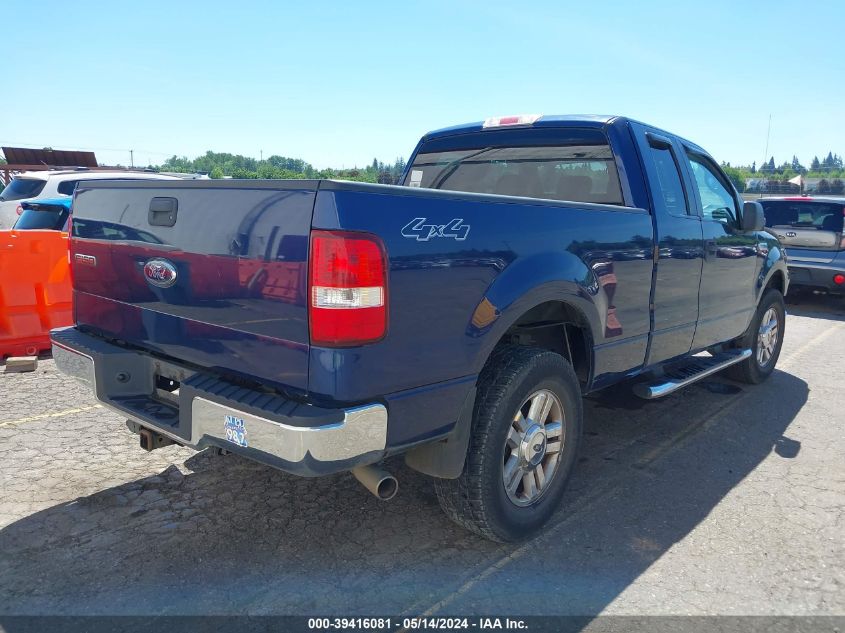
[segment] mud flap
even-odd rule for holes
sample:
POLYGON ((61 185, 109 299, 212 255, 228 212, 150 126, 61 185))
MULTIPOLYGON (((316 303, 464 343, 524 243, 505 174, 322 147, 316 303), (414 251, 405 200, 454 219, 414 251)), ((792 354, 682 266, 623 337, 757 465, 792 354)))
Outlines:
POLYGON ((446 439, 416 447, 405 454, 405 462, 411 468, 426 475, 446 479, 456 479, 461 475, 466 458, 471 429, 477 387, 473 386, 466 398, 454 430, 446 439))

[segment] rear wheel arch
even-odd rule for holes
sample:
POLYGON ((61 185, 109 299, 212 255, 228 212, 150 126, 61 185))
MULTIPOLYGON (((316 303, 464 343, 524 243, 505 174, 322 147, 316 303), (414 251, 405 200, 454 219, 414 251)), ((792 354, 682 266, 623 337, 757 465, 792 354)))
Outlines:
POLYGON ((539 302, 527 309, 521 309, 518 316, 514 316, 499 335, 495 343, 487 354, 481 367, 487 366, 499 348, 506 345, 548 350, 559 354, 570 362, 583 388, 588 384, 591 377, 593 359, 592 348, 594 339, 589 319, 583 309, 569 301, 556 299, 539 302))
MULTIPOLYGON (((593 356, 592 351, 593 337, 588 318, 584 312, 572 303, 564 300, 548 300, 537 303, 529 308, 519 310, 519 315, 502 325, 503 331, 495 336, 494 343, 479 361, 479 379, 495 364, 502 361, 501 351, 506 348, 513 350, 524 348, 549 351, 559 354, 570 364, 577 378, 583 393, 592 377, 593 356)), ((452 432, 446 439, 414 448, 405 455, 407 466, 430 476, 447 479, 457 478, 463 472, 473 421, 473 412, 478 405, 475 386, 468 395, 452 432)))

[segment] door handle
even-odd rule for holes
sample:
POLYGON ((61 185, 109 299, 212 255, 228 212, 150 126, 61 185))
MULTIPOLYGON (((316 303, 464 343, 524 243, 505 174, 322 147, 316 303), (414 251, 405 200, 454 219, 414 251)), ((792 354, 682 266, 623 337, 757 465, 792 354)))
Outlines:
POLYGON ((717 247, 716 240, 705 240, 705 249, 708 255, 715 255, 717 252, 717 247))
POLYGON ((177 218, 178 206, 178 199, 171 197, 154 197, 150 203, 148 217, 149 224, 153 226, 161 226, 170 227, 174 226, 177 218))

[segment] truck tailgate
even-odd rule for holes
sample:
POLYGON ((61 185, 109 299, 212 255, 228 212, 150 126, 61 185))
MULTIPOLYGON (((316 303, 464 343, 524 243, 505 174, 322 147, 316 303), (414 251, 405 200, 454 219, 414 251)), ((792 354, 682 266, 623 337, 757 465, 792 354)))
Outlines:
POLYGON ((231 181, 199 180, 195 181, 89 181, 77 189, 73 205, 71 256, 77 325, 97 334, 204 368, 236 374, 296 390, 306 390, 309 346, 306 298, 308 241, 317 181, 231 181))

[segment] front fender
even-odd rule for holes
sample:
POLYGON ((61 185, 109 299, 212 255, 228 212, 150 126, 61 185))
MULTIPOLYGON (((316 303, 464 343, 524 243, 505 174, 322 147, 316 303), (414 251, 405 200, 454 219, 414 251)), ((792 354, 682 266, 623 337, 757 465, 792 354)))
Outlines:
POLYGON ((789 282, 789 274, 787 264, 787 258, 785 250, 778 240, 771 234, 764 232, 759 234, 758 252, 762 259, 762 263, 755 290, 755 299, 758 303, 765 289, 770 285, 774 276, 779 273, 783 275, 783 295, 787 294, 789 282))

